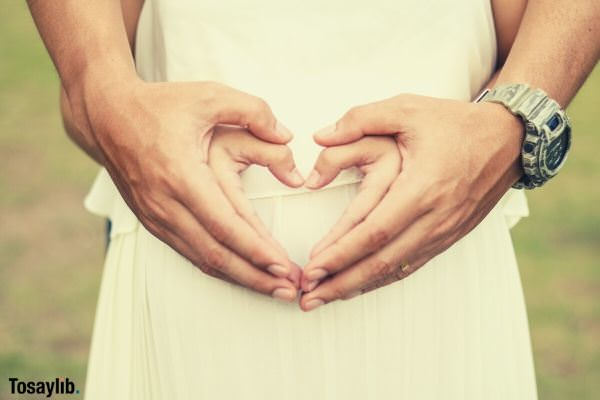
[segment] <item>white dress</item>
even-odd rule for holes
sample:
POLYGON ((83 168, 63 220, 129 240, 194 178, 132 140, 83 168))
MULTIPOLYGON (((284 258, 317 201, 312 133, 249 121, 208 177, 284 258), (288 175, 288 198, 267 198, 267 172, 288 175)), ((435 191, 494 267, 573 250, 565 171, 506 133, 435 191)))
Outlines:
MULTIPOLYGON (((511 190, 476 229, 407 279, 346 301, 336 301, 304 314, 295 303, 287 304, 206 275, 146 231, 126 206, 105 170, 101 170, 84 204, 91 212, 111 218, 113 225, 97 309, 85 393, 85 399, 243 399, 254 400, 345 399, 536 399, 536 387, 525 306, 509 228, 528 212, 523 192, 511 190)), ((136 59, 139 75, 150 81, 215 80, 263 98, 295 136, 290 145, 301 172, 306 176, 321 149, 311 139, 312 132, 337 120, 348 108, 405 92, 468 100, 474 97, 493 72, 496 50, 493 19, 489 0, 303 0, 146 0, 138 26, 136 59)), ((361 175, 354 168, 346 171, 327 187, 314 193, 285 187, 261 167, 253 166, 243 173, 244 188, 261 218, 298 264, 304 265, 312 245, 325 234, 354 195, 361 175)))

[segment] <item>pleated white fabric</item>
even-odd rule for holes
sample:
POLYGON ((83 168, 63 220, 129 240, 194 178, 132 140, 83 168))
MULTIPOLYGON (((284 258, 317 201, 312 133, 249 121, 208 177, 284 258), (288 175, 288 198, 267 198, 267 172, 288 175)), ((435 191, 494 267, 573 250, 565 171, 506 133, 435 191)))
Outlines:
MULTIPOLYGON (((113 225, 97 309, 85 393, 85 399, 347 399, 536 399, 536 389, 525 306, 509 228, 528 212, 523 192, 511 190, 476 229, 407 279, 347 301, 334 302, 304 314, 296 304, 286 304, 203 274, 181 256, 147 232, 127 207, 105 170, 101 170, 84 204, 91 212, 111 218, 113 225)), ((407 92, 470 100, 491 74, 495 60, 495 36, 490 4, 484 0, 439 1, 415 0, 330 1, 146 0, 139 23, 136 55, 139 74, 145 79, 161 81, 214 80, 263 97, 282 121, 297 135, 290 144, 301 172, 307 174, 320 149, 312 141, 310 133, 340 117, 349 107, 407 92)), ((313 244, 331 227, 355 194, 361 174, 350 168, 327 187, 315 192, 286 188, 260 167, 250 167, 243 175, 244 188, 261 218, 298 264, 303 265, 313 244)))

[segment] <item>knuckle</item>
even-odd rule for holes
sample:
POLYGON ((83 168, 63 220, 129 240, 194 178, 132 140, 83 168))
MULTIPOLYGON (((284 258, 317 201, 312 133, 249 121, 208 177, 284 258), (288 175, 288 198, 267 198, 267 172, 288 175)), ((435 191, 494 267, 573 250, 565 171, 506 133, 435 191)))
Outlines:
POLYGON ((210 276, 215 277, 217 276, 216 270, 215 269, 210 267, 206 264, 203 262, 202 262, 199 261, 194 263, 202 272, 210 276))
POLYGON ((206 220, 204 224, 203 224, 205 228, 217 242, 221 243, 225 243, 231 236, 233 232, 233 228, 229 224, 223 223, 223 221, 232 220, 232 218, 222 220, 213 215, 208 215, 206 220))
POLYGON ((142 214, 140 220, 141 223, 144 228, 154 236, 157 237, 161 236, 161 232, 162 232, 158 225, 151 218, 146 215, 142 214))
POLYGON ((379 258, 375 258, 372 263, 370 267, 370 279, 384 278, 389 276, 395 272, 396 268, 392 262, 379 258))
POLYGON ((149 207, 148 211, 153 217, 155 219, 159 221, 169 221, 170 217, 170 213, 162 200, 151 196, 148 200, 148 207, 149 207))
POLYGON ((334 285, 330 287, 330 291, 332 299, 341 299, 345 297, 347 293, 347 292, 342 286, 338 285, 334 285))
POLYGON ((148 191, 140 195, 137 202, 140 210, 140 213, 144 219, 155 222, 158 221, 165 221, 168 217, 168 213, 161 199, 155 192, 148 191))
POLYGON ((231 258, 231 254, 230 254, 222 249, 213 247, 207 253, 205 257, 206 261, 206 266, 209 268, 213 268, 223 272, 227 274, 230 269, 231 258))
POLYGON ((442 239, 448 236, 456 227, 460 222, 459 218, 455 215, 451 215, 440 220, 433 228, 430 235, 431 240, 437 240, 442 239))
POLYGON ((260 246, 255 246, 250 252, 248 261, 253 265, 264 265, 266 264, 267 254, 263 247, 263 246, 258 245, 260 246))
POLYGON ((367 242, 370 250, 377 250, 379 249, 389 242, 390 238, 390 234, 385 227, 376 226, 369 230, 367 237, 367 242))

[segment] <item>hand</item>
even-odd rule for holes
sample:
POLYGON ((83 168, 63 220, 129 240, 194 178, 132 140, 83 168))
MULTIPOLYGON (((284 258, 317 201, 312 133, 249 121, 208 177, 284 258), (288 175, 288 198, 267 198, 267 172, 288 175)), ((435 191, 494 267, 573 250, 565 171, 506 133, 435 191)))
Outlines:
MULTIPOLYGON (((400 171, 401 160, 394 136, 369 136, 348 144, 329 147, 322 150, 308 179, 304 186, 313 189, 318 189, 328 184, 344 169, 355 166, 364 174, 356 195, 333 227, 313 248, 311 252, 311 258, 326 248, 348 232, 358 223, 363 220, 382 198, 400 171)), ((318 276, 303 274, 302 287, 304 291, 312 291, 318 282, 318 276)))
POLYGON ((315 140, 321 145, 332 146, 354 141, 366 135, 394 134, 402 157, 402 169, 383 198, 367 216, 342 237, 313 256, 302 272, 306 276, 321 276, 321 280, 314 290, 302 296, 299 306, 306 311, 337 299, 346 299, 392 283, 411 274, 433 257, 445 250, 475 227, 487 214, 522 173, 519 160, 523 131, 522 123, 500 105, 491 103, 472 103, 410 95, 401 95, 389 99, 353 108, 338 121, 335 127, 327 128, 315 134, 315 140))
POLYGON ((290 301, 296 300, 298 286, 287 279, 274 276, 268 272, 270 265, 272 271, 287 271, 286 276, 292 276, 296 267, 281 250, 263 233, 257 234, 252 222, 245 219, 237 213, 234 204, 223 191, 215 174, 208 164, 209 145, 215 126, 220 123, 244 126, 261 139, 281 144, 291 140, 291 133, 277 122, 267 104, 258 98, 214 82, 174 83, 150 83, 137 81, 127 84, 119 83, 116 87, 88 88, 81 97, 85 102, 85 107, 73 107, 85 110, 84 118, 78 117, 80 129, 84 129, 87 122, 104 160, 104 164, 125 200, 144 226, 152 233, 211 276, 238 283, 259 292, 290 301))
MULTIPOLYGON (((297 187, 303 184, 304 180, 296 168, 292 153, 289 147, 283 144, 274 144, 258 139, 247 130, 239 127, 216 124, 209 148, 208 159, 208 164, 213 171, 219 185, 237 213, 263 238, 279 249, 281 253, 287 256, 285 249, 275 240, 256 213, 251 203, 244 193, 240 174, 252 164, 262 165, 269 168, 273 175, 283 183, 292 187, 297 187)), ((270 265, 267 269, 276 276, 288 278, 298 287, 302 269, 293 262, 294 267, 291 271, 270 265)))

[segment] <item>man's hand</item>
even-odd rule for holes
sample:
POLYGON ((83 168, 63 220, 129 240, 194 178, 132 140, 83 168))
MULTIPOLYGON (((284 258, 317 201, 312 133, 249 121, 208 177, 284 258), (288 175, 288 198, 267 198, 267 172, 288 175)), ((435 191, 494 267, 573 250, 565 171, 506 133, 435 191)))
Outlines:
MULTIPOLYGON (((258 98, 214 82, 180 83, 150 83, 135 81, 130 84, 120 84, 118 88, 91 89, 84 93, 86 121, 101 152, 104 164, 127 203, 146 228, 208 274, 226 280, 232 280, 256 291, 290 301, 296 298, 298 267, 290 261, 285 253, 264 230, 258 233, 251 219, 239 209, 239 203, 230 200, 221 188, 219 179, 209 165, 209 147, 217 123, 243 126, 264 140, 284 144, 291 138, 291 134, 276 120, 267 104, 258 98)), ((289 179, 284 183, 299 187, 304 181, 297 175, 295 180, 289 179)), ((292 177, 295 166, 292 159, 283 164, 292 177)))
MULTIPOLYGON (((244 128, 224 125, 218 125, 214 127, 214 132, 210 145, 208 157, 208 164, 212 170, 222 190, 240 216, 248 222, 257 233, 275 246, 284 254, 286 253, 283 247, 273 238, 263 222, 256 213, 250 201, 244 192, 240 174, 251 165, 255 164, 267 167, 276 178, 288 186, 297 187, 305 182, 296 168, 292 153, 289 147, 283 144, 277 144, 266 142, 257 138, 244 128)), ((292 270, 275 266, 269 266, 268 270, 275 275, 289 279, 298 287, 301 273, 300 267, 295 264, 292 270)))
POLYGON ((364 219, 346 217, 357 222, 350 231, 333 243, 313 254, 303 273, 303 280, 321 280, 315 289, 301 297, 300 306, 305 311, 338 299, 346 299, 391 283, 407 276, 469 232, 482 220, 522 173, 519 158, 523 132, 522 123, 500 105, 489 103, 474 104, 462 101, 439 99, 413 95, 401 95, 389 99, 353 108, 338 121, 335 127, 326 128, 315 135, 315 140, 323 146, 333 146, 354 141, 366 135, 394 135, 402 157, 402 169, 383 198, 364 219))

